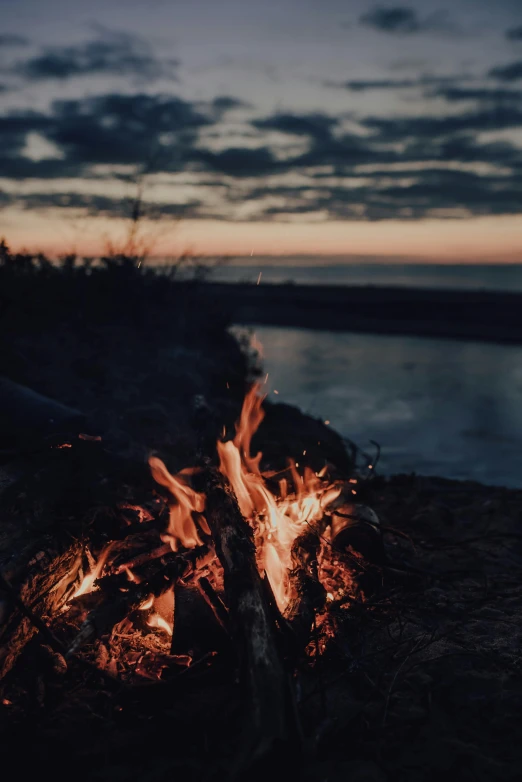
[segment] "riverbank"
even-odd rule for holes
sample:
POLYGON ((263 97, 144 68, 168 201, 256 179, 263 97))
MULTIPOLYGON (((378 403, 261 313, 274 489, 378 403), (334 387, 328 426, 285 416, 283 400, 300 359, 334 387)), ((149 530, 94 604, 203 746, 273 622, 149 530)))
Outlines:
MULTIPOLYGON (((357 286, 348 287, 323 285, 319 286, 286 284, 204 283, 201 293, 209 304, 219 302, 228 311, 233 322, 251 325, 288 326, 323 330, 383 334, 396 334, 517 344, 522 344, 522 294, 493 291, 435 290, 416 288, 357 286)), ((191 283, 179 283, 189 290, 191 283)))

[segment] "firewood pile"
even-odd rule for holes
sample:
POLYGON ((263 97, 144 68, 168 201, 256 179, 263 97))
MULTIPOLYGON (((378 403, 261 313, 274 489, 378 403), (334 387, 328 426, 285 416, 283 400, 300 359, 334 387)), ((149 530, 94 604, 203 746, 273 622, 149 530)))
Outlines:
POLYGON ((237 680, 242 727, 227 773, 234 777, 277 755, 303 757, 303 733, 296 704, 295 673, 301 664, 313 665, 335 631, 336 617, 366 597, 362 585, 373 564, 384 564, 378 517, 369 509, 356 503, 358 477, 340 474, 332 465, 314 469, 303 451, 301 464, 290 459, 284 469, 261 471, 261 454, 252 454, 251 441, 264 416, 262 388, 255 384, 247 395, 232 437, 225 431, 211 453, 206 447, 205 404, 198 398, 200 445, 196 464, 173 476, 159 457, 150 457, 148 465, 126 464, 106 451, 101 437, 83 434, 47 439, 45 451, 34 456, 36 468, 28 486, 7 475, 2 496, 4 543, 0 559, 2 600, 0 670, 7 703, 17 667, 34 639, 54 676, 69 675, 77 667, 124 691, 169 687, 193 671, 230 666, 237 680), (42 504, 33 518, 19 524, 27 495, 38 496, 42 504), (126 483, 127 495, 117 488, 118 478, 126 483), (53 503, 60 494, 59 516, 53 503), (98 494, 94 508, 89 492, 98 494))
POLYGON ((0 721, 7 765, 15 763, 23 777, 48 762, 55 779, 171 779, 264 779, 269 774, 307 780, 434 780, 445 769, 463 768, 463 779, 511 779, 521 760, 513 732, 522 687, 515 628, 522 618, 520 535, 513 526, 522 509, 521 492, 403 476, 387 482, 376 476, 371 460, 357 467, 351 450, 340 463, 321 464, 311 442, 289 461, 277 454, 275 439, 291 442, 280 422, 293 416, 283 405, 265 428, 262 443, 270 462, 257 454, 256 430, 263 418, 262 389, 254 386, 246 397, 238 424, 210 446, 203 400, 195 400, 200 444, 193 465, 174 472, 156 455, 143 464, 112 453, 102 438, 90 434, 52 435, 0 473, 0 721), (24 753, 29 734, 32 752, 24 753))

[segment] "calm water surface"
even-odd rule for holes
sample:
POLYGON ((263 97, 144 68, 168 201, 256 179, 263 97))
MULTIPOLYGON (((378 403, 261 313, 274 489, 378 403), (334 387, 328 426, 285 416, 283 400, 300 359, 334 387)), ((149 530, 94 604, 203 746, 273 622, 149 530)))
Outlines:
POLYGON ((253 261, 247 265, 234 264, 219 266, 212 271, 210 279, 222 282, 245 282, 256 283, 261 275, 260 283, 280 283, 291 282, 295 284, 318 285, 369 285, 398 286, 447 289, 522 291, 522 265, 483 264, 451 265, 417 264, 376 264, 372 263, 356 264, 351 263, 331 265, 326 257, 316 265, 299 266, 286 264, 284 259, 273 259, 271 264, 261 261, 257 263, 253 261))
POLYGON ((257 327, 254 334, 264 347, 264 365, 269 374, 268 389, 280 392, 276 399, 297 405, 306 412, 329 421, 336 430, 371 451, 369 440, 377 440, 382 448, 381 473, 413 472, 522 488, 522 347, 396 336, 343 334, 277 327, 257 327))

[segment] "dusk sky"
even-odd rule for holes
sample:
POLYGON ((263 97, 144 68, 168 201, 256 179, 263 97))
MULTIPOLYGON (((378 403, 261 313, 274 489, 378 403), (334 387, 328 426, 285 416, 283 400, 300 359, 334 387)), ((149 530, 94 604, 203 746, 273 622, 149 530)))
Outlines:
POLYGON ((349 259, 522 262, 522 0, 455 0, 448 5, 426 0, 391 5, 355 0, 90 0, 0 0, 0 232, 13 247, 90 254, 101 251, 109 237, 120 237, 139 176, 158 255, 190 250, 211 254, 330 254, 349 259))

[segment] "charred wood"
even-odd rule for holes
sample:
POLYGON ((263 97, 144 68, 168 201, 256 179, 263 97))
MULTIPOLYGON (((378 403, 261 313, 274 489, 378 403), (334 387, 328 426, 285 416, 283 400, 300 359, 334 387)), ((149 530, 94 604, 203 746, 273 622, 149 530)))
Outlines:
POLYGON ((244 684, 248 727, 237 761, 236 770, 243 769, 283 748, 296 745, 301 737, 288 676, 283 666, 275 635, 275 629, 262 580, 257 567, 252 530, 241 514, 234 492, 219 471, 207 468, 206 475, 207 499, 207 520, 211 530, 218 557, 223 567, 225 598, 239 658, 241 680, 244 684))
POLYGON ((86 644, 111 631, 114 626, 125 618, 151 596, 158 597, 166 592, 175 582, 186 567, 186 561, 180 557, 174 559, 166 565, 162 567, 148 580, 138 584, 131 584, 123 591, 119 590, 110 590, 103 598, 99 605, 92 610, 83 623, 79 632, 67 651, 67 658, 75 654, 86 644))
POLYGON ((42 630, 40 622, 45 626, 45 617, 52 617, 58 613, 69 597, 80 570, 82 562, 82 547, 79 541, 71 542, 70 538, 59 538, 55 536, 52 540, 38 540, 38 551, 34 551, 35 546, 27 543, 15 561, 11 551, 0 552, 0 639, 0 681, 10 671, 25 646, 37 632, 42 630), (31 610, 31 616, 21 607, 26 606, 31 610))
POLYGON ((309 641, 316 614, 324 605, 326 597, 326 591, 319 580, 317 558, 320 547, 320 535, 318 531, 310 529, 295 540, 292 550, 292 556, 294 567, 291 576, 293 591, 295 595, 287 611, 287 620, 293 632, 294 642, 294 653, 298 655, 302 653, 309 641))

